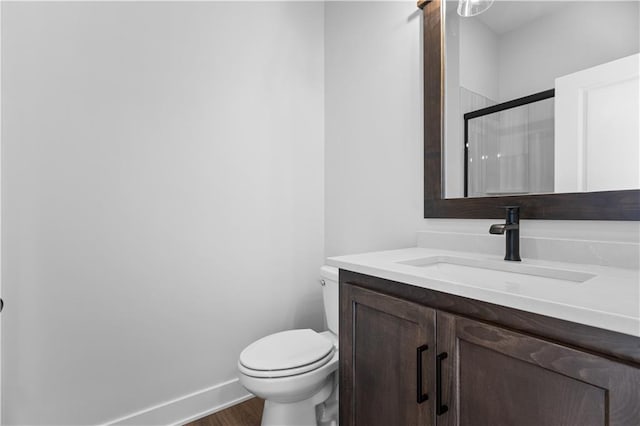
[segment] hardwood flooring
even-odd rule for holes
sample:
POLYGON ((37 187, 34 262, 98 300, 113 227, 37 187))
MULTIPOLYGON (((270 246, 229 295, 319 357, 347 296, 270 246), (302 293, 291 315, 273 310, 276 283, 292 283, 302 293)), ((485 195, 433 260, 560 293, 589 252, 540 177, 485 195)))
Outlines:
POLYGON ((264 404, 264 400, 257 398, 253 398, 246 401, 190 423, 184 426, 260 426, 264 404))

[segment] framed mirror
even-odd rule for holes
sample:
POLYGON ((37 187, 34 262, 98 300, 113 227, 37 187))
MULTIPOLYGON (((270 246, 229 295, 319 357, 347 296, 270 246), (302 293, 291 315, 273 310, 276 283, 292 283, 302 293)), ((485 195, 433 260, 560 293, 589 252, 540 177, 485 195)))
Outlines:
POLYGON ((638 69, 640 64, 639 3, 624 1, 552 1, 432 0, 417 2, 423 10, 424 62, 424 210, 426 218, 502 218, 504 205, 519 205, 524 219, 603 220, 640 220, 640 110, 638 69))

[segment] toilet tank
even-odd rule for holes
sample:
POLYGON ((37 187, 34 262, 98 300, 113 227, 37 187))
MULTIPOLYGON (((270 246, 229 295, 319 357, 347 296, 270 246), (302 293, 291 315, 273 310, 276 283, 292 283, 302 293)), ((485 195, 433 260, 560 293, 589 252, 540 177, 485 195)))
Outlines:
POLYGON ((338 321, 339 315, 338 311, 339 301, 339 292, 338 287, 339 283, 338 278, 338 268, 327 266, 322 266, 320 270, 323 296, 324 308, 327 321, 328 329, 336 335, 338 335, 338 321))

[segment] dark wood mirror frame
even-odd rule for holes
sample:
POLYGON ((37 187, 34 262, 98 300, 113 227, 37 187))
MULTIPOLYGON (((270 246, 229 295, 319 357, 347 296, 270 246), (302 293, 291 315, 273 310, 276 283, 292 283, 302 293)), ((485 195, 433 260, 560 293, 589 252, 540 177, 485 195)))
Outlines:
POLYGON ((442 181, 442 145, 444 69, 442 26, 441 17, 441 0, 420 0, 417 5, 423 10, 424 91, 424 218, 462 218, 477 219, 502 218, 504 214, 503 205, 521 206, 520 212, 521 219, 588 220, 640 220, 640 190, 631 190, 512 196, 445 199, 442 181))

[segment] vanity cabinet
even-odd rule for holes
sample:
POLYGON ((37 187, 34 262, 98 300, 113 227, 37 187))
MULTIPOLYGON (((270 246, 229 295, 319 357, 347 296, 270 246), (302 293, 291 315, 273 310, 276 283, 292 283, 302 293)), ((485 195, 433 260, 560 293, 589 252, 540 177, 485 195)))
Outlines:
MULTIPOLYGON (((607 341, 594 329, 594 339, 600 342, 623 341, 620 358, 556 340, 543 338, 513 328, 513 323, 501 324, 504 312, 487 320, 487 311, 478 308, 462 313, 459 297, 349 272, 345 280, 341 270, 340 303, 340 425, 447 425, 482 426, 515 425, 519 426, 594 425, 640 425, 640 363, 625 358, 640 356, 638 338, 621 339, 617 332, 607 341), (398 286, 406 287, 415 297, 398 297, 398 286)), ((555 320, 561 328, 566 326, 565 321, 555 320)))
POLYGON ((448 363, 443 381, 443 400, 450 402, 451 408, 437 423, 444 425, 517 425, 521 426, 566 425, 640 425, 640 369, 580 350, 465 318, 437 312, 438 337, 438 350, 452 355, 444 361, 448 363))
POLYGON ((340 354, 349 357, 350 362, 339 365, 352 380, 353 385, 342 387, 340 391, 341 404, 345 401, 350 401, 349 420, 341 420, 340 424, 379 425, 432 425, 434 416, 432 404, 426 403, 431 396, 429 391, 435 384, 429 370, 434 361, 436 312, 432 309, 379 293, 352 286, 343 287, 341 297, 347 297, 352 307, 349 324, 351 338, 347 341, 341 341, 340 354))

